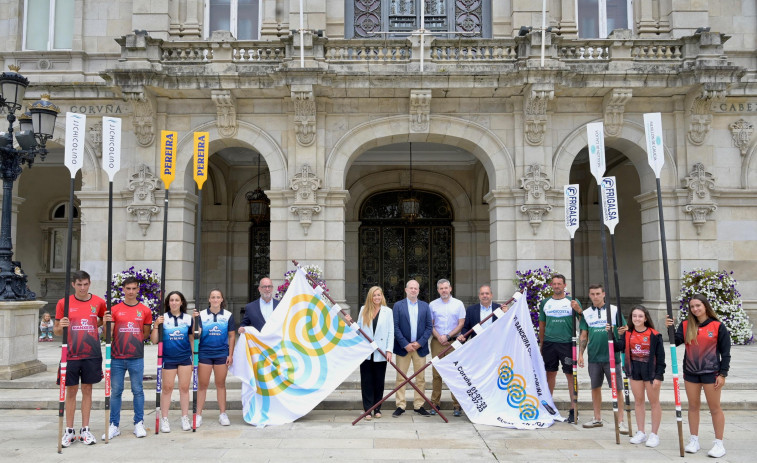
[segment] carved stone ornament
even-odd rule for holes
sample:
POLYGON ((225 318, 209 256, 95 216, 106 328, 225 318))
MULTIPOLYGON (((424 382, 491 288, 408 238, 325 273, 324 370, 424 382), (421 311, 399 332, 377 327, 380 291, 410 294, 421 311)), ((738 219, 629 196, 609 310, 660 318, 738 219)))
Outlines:
POLYGON ((291 96, 294 103, 294 118, 296 137, 299 144, 303 146, 309 146, 313 144, 315 140, 316 128, 316 104, 311 86, 293 86, 291 96))
POLYGON ((136 216, 139 225, 142 229, 143 236, 146 235, 147 229, 150 225, 152 216, 158 213, 159 209, 155 201, 154 190, 156 189, 159 179, 153 175, 148 166, 140 164, 135 172, 129 180, 128 189, 133 192, 133 200, 127 207, 127 212, 136 216))
POLYGON ((551 183, 546 174, 542 171, 542 167, 538 164, 533 164, 527 167, 525 176, 520 179, 522 188, 526 191, 525 198, 525 203, 521 207, 521 211, 529 216, 529 221, 535 235, 542 221, 542 216, 551 210, 552 206, 548 203, 545 192, 551 188, 551 183))
POLYGON ((732 135, 733 145, 740 150, 741 155, 745 156, 750 140, 751 136, 754 130, 754 125, 743 119, 741 119, 729 125, 732 135))
POLYGON ((708 215, 717 209, 717 205, 712 198, 711 193, 715 186, 715 179, 713 175, 706 171, 703 163, 696 163, 693 169, 685 179, 686 187, 689 191, 686 205, 683 209, 692 216, 692 220, 697 230, 697 234, 700 234, 702 225, 706 223, 708 215))
POLYGON ((94 149, 98 157, 102 157, 102 120, 100 120, 90 125, 89 130, 89 141, 94 149))
POLYGON ((127 100, 133 101, 133 121, 134 129, 138 144, 143 147, 147 147, 151 146, 155 138, 155 104, 154 99, 150 97, 144 92, 130 92, 125 94, 127 100))
POLYGON ((317 202, 317 191, 320 187, 321 181, 311 170, 309 164, 304 164, 301 169, 290 181, 290 188, 295 191, 294 205, 290 206, 290 211, 299 216, 300 223, 306 236, 312 221, 312 216, 321 212, 321 207, 317 202))
POLYGON ((430 114, 431 90, 425 89, 415 89, 410 91, 410 128, 411 132, 428 132, 429 128, 430 114))
POLYGON ((533 146, 541 145, 543 143, 547 120, 546 112, 548 101, 554 98, 554 87, 550 84, 534 84, 527 88, 526 95, 526 100, 524 105, 526 141, 533 146))
POLYGON ((628 88, 617 88, 606 94, 603 100, 604 114, 604 132, 606 136, 616 136, 621 132, 623 124, 625 106, 632 95, 632 89, 628 88))
POLYGON ((226 138, 236 137, 237 131, 236 100, 229 90, 211 90, 211 97, 216 106, 217 112, 217 126, 220 135, 226 138))
POLYGON ((705 87, 699 95, 694 96, 690 108, 690 123, 687 138, 693 144, 698 146, 703 144, 706 136, 710 129, 712 118, 712 105, 725 99, 726 91, 724 86, 717 86, 713 85, 705 87))

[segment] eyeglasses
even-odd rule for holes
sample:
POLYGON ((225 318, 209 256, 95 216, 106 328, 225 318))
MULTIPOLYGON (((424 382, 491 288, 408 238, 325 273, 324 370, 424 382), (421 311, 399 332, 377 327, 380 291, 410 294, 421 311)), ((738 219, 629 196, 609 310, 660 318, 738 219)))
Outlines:
POLYGON ((274 287, 271 285, 262 285, 258 287, 261 289, 271 289, 274 287))

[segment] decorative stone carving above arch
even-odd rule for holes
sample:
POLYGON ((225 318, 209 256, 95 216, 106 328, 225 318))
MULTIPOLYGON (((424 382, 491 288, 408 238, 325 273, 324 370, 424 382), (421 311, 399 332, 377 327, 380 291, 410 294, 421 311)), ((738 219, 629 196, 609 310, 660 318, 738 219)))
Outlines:
POLYGON ((325 169, 326 174, 325 187, 329 189, 341 190, 345 189, 346 174, 352 162, 363 153, 371 148, 387 144, 413 141, 418 142, 440 143, 458 147, 467 151, 476 157, 482 164, 487 174, 492 189, 507 189, 515 187, 513 160, 504 143, 489 129, 479 124, 456 117, 440 115, 429 115, 429 130, 427 134, 410 134, 406 114, 370 120, 344 133, 334 145, 327 158, 325 169))
POLYGON ((410 95, 410 132, 428 132, 429 125, 430 107, 432 95, 430 89, 412 89, 410 95))
POLYGON ((742 157, 746 154, 750 141, 751 136, 754 130, 754 126, 750 123, 742 118, 728 125, 732 134, 733 145, 740 150, 742 157))
POLYGON ((521 211, 528 215, 530 224, 535 235, 542 221, 542 216, 550 211, 552 207, 549 203, 546 197, 546 191, 551 189, 551 183, 547 175, 539 164, 531 164, 526 169, 525 176, 520 178, 521 186, 526 191, 524 203, 521 207, 521 211))
POLYGON ((312 85, 292 85, 291 93, 291 97, 294 104, 294 120, 297 142, 303 146, 309 146, 313 144, 315 140, 316 130, 316 104, 312 85))
POLYGON ((307 235, 310 226, 312 222, 312 216, 317 214, 321 211, 321 207, 318 203, 317 198, 317 191, 321 186, 321 180, 315 174, 311 172, 311 167, 307 164, 303 164, 300 171, 290 180, 290 188, 295 191, 294 205, 290 206, 290 211, 298 216, 305 235, 307 235))
POLYGON ((138 144, 143 147, 147 147, 151 146, 155 138, 155 99, 146 91, 140 92, 124 92, 124 95, 127 100, 133 102, 133 125, 138 144))
POLYGON ((620 133, 623 123, 625 106, 632 96, 632 88, 615 88, 603 97, 604 119, 604 130, 605 136, 614 137, 620 133))
POLYGON ((237 132, 236 107, 236 100, 230 90, 211 90, 211 97, 216 106, 217 114, 217 123, 219 134, 227 138, 234 137, 237 132))
POLYGON ((144 164, 139 164, 135 173, 130 176, 128 189, 133 192, 132 202, 127 207, 127 212, 135 216, 144 236, 145 236, 150 225, 152 216, 158 213, 159 209, 155 199, 154 192, 157 187, 159 179, 153 175, 148 166, 144 164))
POLYGON ((548 101, 554 99, 554 85, 549 82, 544 84, 532 84, 526 87, 524 107, 526 141, 533 146, 537 146, 543 144, 544 136, 546 130, 547 118, 546 114, 548 101))
POLYGON ((689 112, 689 127, 687 137, 690 143, 698 146, 703 144, 706 136, 710 129, 712 120, 712 108, 713 104, 724 100, 726 95, 726 83, 709 83, 696 90, 691 92, 687 96, 689 112))
POLYGON ((684 211, 691 215, 692 221, 697 230, 697 234, 701 233, 701 227, 706 223, 708 215, 717 209, 717 205, 710 194, 715 187, 715 178, 711 173, 707 171, 702 163, 696 163, 693 167, 693 169, 685 179, 685 186, 688 190, 687 202, 684 207, 684 211))

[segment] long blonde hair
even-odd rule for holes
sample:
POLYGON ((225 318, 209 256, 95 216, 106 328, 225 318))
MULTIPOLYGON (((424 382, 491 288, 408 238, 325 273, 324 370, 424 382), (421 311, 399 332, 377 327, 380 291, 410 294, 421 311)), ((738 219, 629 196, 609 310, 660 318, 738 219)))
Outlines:
POLYGON ((383 291, 380 286, 372 286, 367 293, 362 316, 362 321, 364 326, 368 327, 372 323, 374 319, 378 314, 380 310, 381 306, 386 306, 386 302, 383 291), (379 291, 381 294, 381 303, 379 307, 375 307, 373 303, 373 296, 376 291, 379 291))
POLYGON ((687 328, 685 334, 685 344, 698 344, 697 338, 698 330, 700 324, 698 319, 691 313, 690 302, 695 299, 701 302, 705 308, 705 313, 708 318, 719 320, 719 319, 716 313, 712 308, 706 297, 700 294, 694 294, 689 301, 689 307, 687 319, 687 328))

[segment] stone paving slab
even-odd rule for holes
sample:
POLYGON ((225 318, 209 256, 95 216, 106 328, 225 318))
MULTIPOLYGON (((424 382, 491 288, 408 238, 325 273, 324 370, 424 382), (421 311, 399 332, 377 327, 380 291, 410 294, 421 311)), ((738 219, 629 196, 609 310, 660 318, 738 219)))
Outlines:
MULTIPOLYGON (((230 411, 231 427, 221 427, 216 420, 217 413, 207 413, 202 427, 196 433, 180 431, 178 413, 171 414, 172 433, 154 435, 154 409, 145 413, 149 434, 143 439, 134 438, 130 420, 122 419, 122 434, 107 444, 101 441, 92 447, 77 443, 57 454, 58 414, 45 411, 0 410, 0 447, 3 461, 67 462, 104 461, 118 462, 221 461, 316 463, 331 461, 348 462, 396 462, 430 460, 437 462, 584 462, 588 461, 603 462, 752 462, 757 451, 757 440, 752 438, 757 422, 757 413, 741 411, 726 413, 726 456, 718 461, 706 456, 713 437, 709 413, 703 412, 699 438, 705 449, 680 459, 675 421, 664 416, 660 432, 661 445, 654 449, 632 445, 624 435, 619 446, 615 443, 612 425, 590 430, 560 422, 547 429, 531 431, 513 430, 483 425, 474 425, 464 418, 452 420, 447 425, 439 419, 406 414, 397 419, 387 417, 351 426, 355 411, 315 411, 292 424, 257 429, 242 422, 240 411, 230 411)), ((93 431, 99 436, 103 431, 103 424, 93 424, 93 431)), ((688 424, 684 422, 684 437, 688 440, 688 424)))

